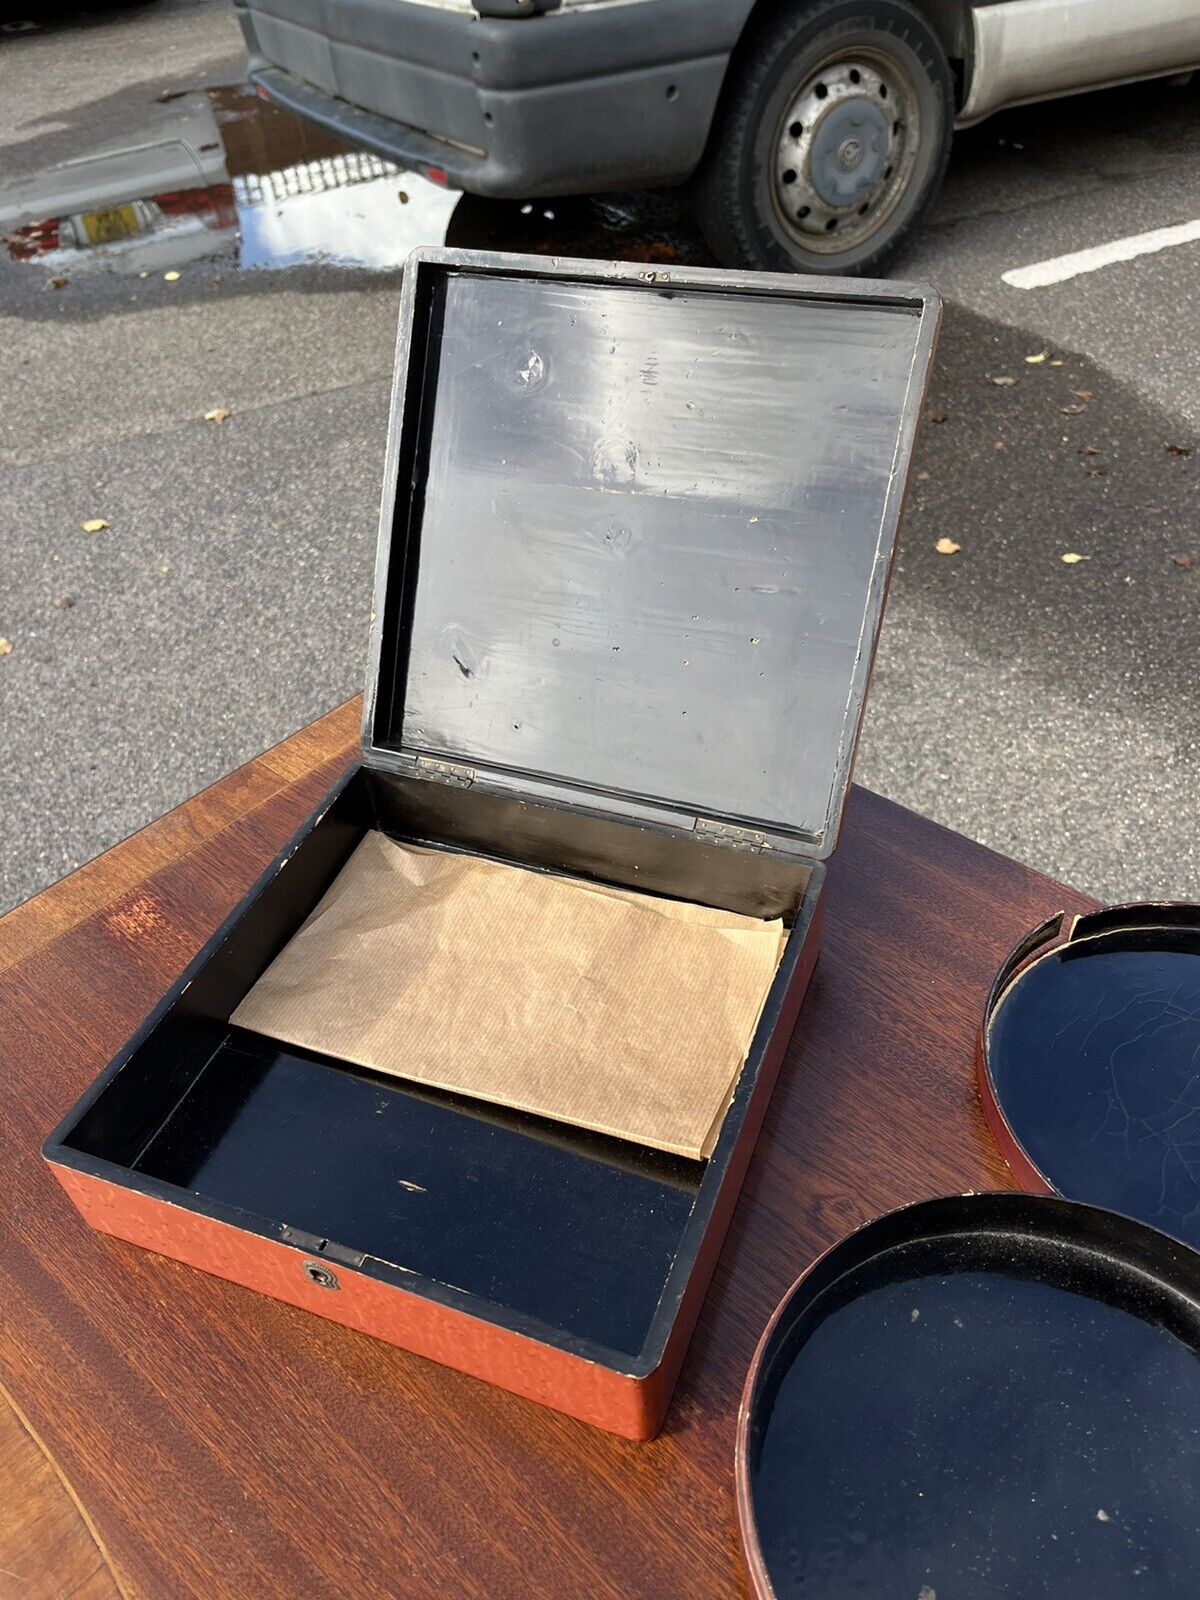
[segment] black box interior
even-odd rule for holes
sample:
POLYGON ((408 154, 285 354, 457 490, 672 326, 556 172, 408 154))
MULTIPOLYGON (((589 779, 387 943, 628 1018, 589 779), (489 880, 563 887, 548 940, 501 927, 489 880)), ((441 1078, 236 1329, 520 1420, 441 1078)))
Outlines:
MULTIPOLYGON (((692 1161, 459 1096, 433 1091, 288 1047, 230 1024, 228 1016, 327 889, 367 829, 378 828, 398 839, 437 845, 768 917, 780 916, 793 928, 742 1077, 753 1074, 803 939, 794 926, 815 868, 794 859, 729 852, 676 834, 357 767, 232 923, 212 940, 186 990, 144 1029, 124 1065, 102 1079, 64 1147, 123 1169, 122 1183, 187 1191, 202 1209, 271 1236, 306 1241, 312 1253, 459 1292, 517 1325, 530 1324, 630 1359, 644 1350, 673 1265, 694 1246, 688 1231, 708 1176, 714 1182, 731 1143, 724 1136, 708 1162, 692 1161)), ((737 1122, 744 1097, 739 1089, 726 1120, 737 1122)), ((487 928, 480 928, 479 960, 487 960, 487 928)))

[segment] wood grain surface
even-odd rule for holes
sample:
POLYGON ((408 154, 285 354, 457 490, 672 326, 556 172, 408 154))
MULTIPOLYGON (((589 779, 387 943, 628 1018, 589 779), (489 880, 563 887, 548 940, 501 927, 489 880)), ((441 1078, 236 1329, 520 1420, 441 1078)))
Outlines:
POLYGON ((0 1394, 0 1595, 10 1600, 129 1600, 88 1517, 59 1468, 9 1398, 0 1394))
MULTIPOLYGON (((0 1156, 7 1223, 0 1242, 1 1380, 39 1446, 88 1512, 111 1579, 137 1600, 316 1600, 320 1597, 589 1597, 720 1597, 744 1594, 732 1492, 737 1397, 757 1336, 778 1299, 813 1256, 850 1229, 892 1207, 935 1194, 1012 1185, 983 1123, 972 1078, 972 1042, 994 967, 1022 931, 1060 907, 1082 911, 1092 902, 879 798, 855 789, 830 875, 825 944, 663 1434, 650 1445, 628 1443, 315 1317, 86 1230, 40 1159, 39 1144, 325 791, 357 746, 357 703, 339 709, 0 921, 0 1156)), ((41 1517, 50 1479, 0 1485, 41 1517)), ((1 1446, 0 1470, 21 1473, 1 1446)), ((62 1558, 48 1532, 46 1562, 62 1558)))

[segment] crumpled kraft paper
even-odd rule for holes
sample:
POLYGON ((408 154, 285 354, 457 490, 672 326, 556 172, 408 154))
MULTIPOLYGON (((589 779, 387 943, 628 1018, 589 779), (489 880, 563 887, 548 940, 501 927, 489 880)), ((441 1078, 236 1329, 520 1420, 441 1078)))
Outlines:
POLYGON ((461 854, 398 843, 370 831, 305 923, 241 1002, 231 1021, 279 1040, 387 1073, 695 1158, 709 1154, 781 954, 785 936, 782 924, 541 873, 461 854))

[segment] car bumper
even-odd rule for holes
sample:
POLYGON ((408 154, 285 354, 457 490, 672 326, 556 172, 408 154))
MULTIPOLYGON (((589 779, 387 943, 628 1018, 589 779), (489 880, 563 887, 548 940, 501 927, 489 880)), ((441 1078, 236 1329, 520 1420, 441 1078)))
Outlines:
POLYGON ((434 168, 451 184, 482 195, 528 197, 679 181, 691 174, 702 153, 733 44, 749 4, 736 0, 639 0, 635 3, 598 3, 516 18, 493 17, 411 0, 234 0, 249 50, 251 81, 273 100, 357 144, 367 146, 407 167, 434 168))

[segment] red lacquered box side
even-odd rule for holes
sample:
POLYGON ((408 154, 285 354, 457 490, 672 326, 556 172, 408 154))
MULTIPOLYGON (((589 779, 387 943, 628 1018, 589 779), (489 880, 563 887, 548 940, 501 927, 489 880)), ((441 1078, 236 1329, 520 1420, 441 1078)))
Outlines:
POLYGON ((336 1276, 337 1290, 326 1289, 307 1276, 304 1252, 92 1175, 52 1163, 56 1177, 91 1227, 457 1369, 634 1440, 652 1437, 658 1428, 652 1376, 642 1380, 607 1369, 566 1352, 385 1283, 336 1262, 320 1263, 336 1276))

